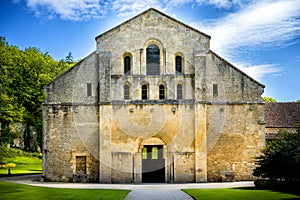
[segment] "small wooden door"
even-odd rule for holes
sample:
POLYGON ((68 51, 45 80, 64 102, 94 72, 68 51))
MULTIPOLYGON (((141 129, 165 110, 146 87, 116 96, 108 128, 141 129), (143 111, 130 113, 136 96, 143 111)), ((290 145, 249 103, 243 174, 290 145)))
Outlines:
POLYGON ((86 173, 86 156, 76 156, 76 174, 79 175, 79 174, 81 175, 85 175, 86 173))
POLYGON ((161 183, 165 182, 165 161, 163 153, 163 145, 145 145, 143 149, 142 150, 142 182, 145 183, 161 183))

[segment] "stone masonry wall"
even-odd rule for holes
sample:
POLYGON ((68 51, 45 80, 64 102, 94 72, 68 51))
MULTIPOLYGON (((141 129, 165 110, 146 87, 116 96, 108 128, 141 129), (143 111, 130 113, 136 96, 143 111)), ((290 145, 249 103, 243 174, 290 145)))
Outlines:
POLYGON ((99 176, 99 156, 98 147, 99 149, 98 140, 98 129, 97 118, 91 114, 94 108, 87 106, 81 106, 45 105, 43 108, 44 127, 43 148, 43 175, 46 179, 52 181, 60 181, 69 182, 73 180, 77 173, 76 170, 76 156, 86 156, 87 160, 85 177, 81 177, 83 181, 93 182, 97 181, 99 176))
POLYGON ((216 54, 211 51, 207 55, 207 60, 206 58, 208 68, 206 71, 206 82, 208 90, 207 95, 209 101, 216 102, 230 102, 234 103, 243 102, 243 103, 250 102, 263 102, 262 98, 261 96, 264 90, 264 86, 253 79, 249 77, 241 71, 239 70, 216 54), (218 84, 218 95, 216 96, 213 95, 213 84, 218 84))
MULTIPOLYGON (((134 182, 134 176, 137 180, 141 180, 141 150, 144 145, 153 145, 157 144, 157 140, 149 140, 155 138, 161 141, 165 148, 166 159, 172 157, 171 162, 172 168, 176 169, 176 173, 172 175, 173 179, 169 173, 166 181, 187 182, 195 182, 195 150, 194 117, 195 111, 194 105, 167 105, 163 104, 159 105, 155 104, 149 105, 121 104, 121 105, 112 105, 101 106, 100 134, 100 145, 102 145, 100 151, 100 158, 103 166, 100 171, 103 182, 112 182, 117 183, 130 182, 134 182), (107 168, 109 165, 111 169, 107 168)), ((166 172, 170 171, 170 166, 166 162, 166 172)))
POLYGON ((234 180, 253 180, 252 171, 255 167, 255 157, 259 155, 261 150, 265 143, 264 126, 259 124, 259 123, 263 116, 263 112, 264 104, 242 104, 240 105, 213 105, 209 106, 207 114, 207 124, 208 162, 207 166, 208 172, 208 181, 224 181, 224 175, 233 174, 235 176, 234 180), (215 117, 221 113, 222 119, 215 117))
POLYGON ((145 74, 146 49, 149 44, 154 43, 161 47, 162 65, 166 68, 162 70, 163 74, 171 74, 175 75, 175 57, 176 53, 182 53, 185 61, 184 66, 185 75, 193 73, 193 51, 201 51, 208 52, 209 48, 209 43, 210 37, 169 18, 152 10, 150 10, 144 14, 124 23, 117 27, 101 35, 96 38, 98 51, 108 51, 112 52, 112 74, 123 75, 122 61, 123 62, 122 58, 125 53, 131 53, 133 60, 133 74, 145 74), (164 50, 167 53, 163 53, 164 50))
POLYGON ((98 86, 98 75, 97 60, 97 56, 95 52, 93 52, 73 67, 68 70, 51 82, 45 86, 45 90, 47 97, 45 103, 50 104, 69 103, 94 104, 98 102, 97 98, 98 90, 97 92, 98 86), (92 96, 87 96, 87 83, 90 83, 92 86, 92 96))

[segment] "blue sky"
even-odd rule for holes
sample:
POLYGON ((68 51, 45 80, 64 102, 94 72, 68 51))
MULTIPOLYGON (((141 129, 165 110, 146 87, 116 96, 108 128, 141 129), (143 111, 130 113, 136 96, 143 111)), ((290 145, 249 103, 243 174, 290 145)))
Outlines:
POLYGON ((155 8, 211 36, 211 49, 255 79, 266 85, 264 96, 270 96, 279 101, 292 101, 300 99, 300 83, 299 79, 300 71, 300 0, 160 0, 151 0, 145 1, 137 0, 7 0, 0 0, 0 36, 4 36, 9 43, 23 49, 27 47, 37 47, 44 52, 48 52, 57 60, 64 58, 71 52, 75 60, 85 57, 95 49, 95 37, 102 33, 151 7, 155 8))

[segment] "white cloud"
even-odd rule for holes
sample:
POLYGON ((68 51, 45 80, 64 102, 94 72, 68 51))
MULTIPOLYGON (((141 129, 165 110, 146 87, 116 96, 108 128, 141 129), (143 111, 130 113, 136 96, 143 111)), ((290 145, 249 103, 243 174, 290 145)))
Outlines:
MULTIPOLYGON (((51 19, 57 16, 64 20, 68 20, 75 21, 88 19, 93 18, 97 18, 105 16, 108 12, 115 12, 117 16, 122 17, 131 16, 140 13, 148 8, 153 7, 165 11, 170 8, 177 7, 190 4, 199 6, 203 5, 208 5, 216 7, 222 9, 227 9, 233 7, 231 6, 239 5, 243 2, 246 2, 250 0, 146 0, 148 1, 140 0, 111 0, 107 1, 103 0, 23 0, 27 2, 27 6, 38 16, 46 16, 51 19)), ((13 0, 14 3, 18 3, 22 1, 22 0, 13 0)))
POLYGON ((252 4, 235 13, 229 15, 224 18, 216 20, 216 21, 206 25, 200 25, 206 32, 212 36, 211 48, 224 55, 232 56, 232 53, 237 49, 243 47, 255 47, 264 45, 277 46, 283 45, 287 41, 295 37, 300 31, 300 0, 282 0, 280 1, 261 1, 252 4))
POLYGON ((242 0, 196 0, 197 3, 210 5, 214 6, 218 8, 223 8, 227 9, 233 7, 233 6, 242 4, 244 1, 244 3, 248 1, 242 0))
POLYGON ((252 63, 245 63, 241 64, 242 60, 239 56, 241 52, 245 52, 250 49, 273 48, 281 48, 282 46, 289 45, 291 40, 297 37, 300 31, 300 0, 266 0, 262 1, 254 1, 247 5, 237 12, 230 14, 223 18, 218 19, 206 24, 193 23, 196 27, 212 36, 211 43, 211 49, 212 49, 221 55, 227 58, 248 74, 254 78, 261 80, 265 75, 274 74, 278 75, 283 69, 276 65, 270 64, 257 65, 252 63))
POLYGON ((110 5, 111 10, 112 10, 117 13, 118 16, 121 17, 131 16, 144 11, 149 8, 154 7, 158 9, 165 10, 163 2, 159 0, 150 0, 146 1, 136 0, 116 0, 111 2, 111 7, 110 5))
POLYGON ((234 6, 238 6, 244 3, 251 1, 252 0, 167 0, 163 1, 167 4, 164 4, 168 7, 179 7, 184 5, 191 4, 198 6, 205 5, 213 6, 220 9, 228 9, 233 7, 234 6))
POLYGON ((101 16, 104 12, 101 8, 100 4, 100 0, 27 0, 27 6, 38 16, 46 16, 51 19, 58 15, 61 19, 66 20, 76 21, 88 19, 97 17, 101 16))
POLYGON ((283 69, 274 64, 268 64, 254 65, 250 63, 235 63, 234 62, 235 66, 237 66, 244 72, 254 78, 260 81, 267 75, 273 74, 271 75, 275 76, 279 76, 283 73, 283 69))

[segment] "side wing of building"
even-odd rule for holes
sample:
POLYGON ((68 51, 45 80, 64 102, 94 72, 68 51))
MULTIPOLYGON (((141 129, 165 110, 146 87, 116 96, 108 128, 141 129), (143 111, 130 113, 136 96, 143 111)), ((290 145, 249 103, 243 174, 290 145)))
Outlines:
POLYGON ((43 105, 43 174, 46 180, 55 181, 94 182, 98 182, 99 178, 99 130, 98 97, 98 83, 97 54, 93 52, 76 65, 45 86, 45 90, 47 97, 43 105))

